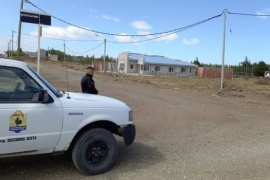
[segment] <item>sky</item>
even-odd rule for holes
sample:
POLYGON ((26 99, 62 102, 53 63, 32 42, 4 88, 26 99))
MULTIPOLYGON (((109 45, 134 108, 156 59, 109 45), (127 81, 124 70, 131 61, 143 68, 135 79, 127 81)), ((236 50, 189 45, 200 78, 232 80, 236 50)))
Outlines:
MULTIPOLYGON (((134 1, 122 0, 76 0, 28 0, 32 3, 23 2, 23 9, 31 11, 42 12, 42 10, 51 15, 51 26, 42 25, 42 35, 40 43, 40 47, 46 50, 51 48, 62 51, 68 54, 78 56, 92 56, 99 57, 104 54, 104 39, 106 39, 106 54, 110 57, 117 58, 120 53, 125 52, 139 53, 150 55, 159 55, 188 62, 194 61, 197 57, 200 63, 222 64, 223 47, 225 50, 224 63, 228 65, 237 65, 247 57, 251 63, 262 61, 270 65, 270 16, 257 16, 243 15, 241 14, 264 15, 270 15, 270 0, 171 0, 138 0, 134 1), (224 32, 224 24, 227 26, 224 32), (226 13, 226 22, 224 19, 226 13), (225 39, 225 47, 223 45, 225 39)), ((9 43, 11 49, 17 50, 18 34, 18 28, 20 16, 20 10, 21 0, 0 0, 1 4, 0 31, 0 53, 4 53, 8 48, 9 43)), ((21 47, 23 51, 37 51, 38 45, 38 39, 37 34, 38 24, 22 23, 21 47)))

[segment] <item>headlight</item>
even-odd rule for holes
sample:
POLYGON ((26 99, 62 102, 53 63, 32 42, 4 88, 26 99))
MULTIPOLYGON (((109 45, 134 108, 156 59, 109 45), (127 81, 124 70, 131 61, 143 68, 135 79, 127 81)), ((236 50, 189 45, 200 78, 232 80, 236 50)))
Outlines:
POLYGON ((129 112, 129 121, 133 121, 133 113, 131 109, 129 112))

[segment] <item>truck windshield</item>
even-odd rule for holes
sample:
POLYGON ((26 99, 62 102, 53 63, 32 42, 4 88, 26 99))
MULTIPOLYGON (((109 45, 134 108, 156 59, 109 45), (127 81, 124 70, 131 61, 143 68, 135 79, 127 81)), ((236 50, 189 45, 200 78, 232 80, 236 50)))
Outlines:
POLYGON ((27 67, 43 82, 54 94, 58 97, 62 97, 63 95, 64 94, 60 93, 60 91, 59 91, 53 86, 45 79, 33 69, 29 66, 27 67))

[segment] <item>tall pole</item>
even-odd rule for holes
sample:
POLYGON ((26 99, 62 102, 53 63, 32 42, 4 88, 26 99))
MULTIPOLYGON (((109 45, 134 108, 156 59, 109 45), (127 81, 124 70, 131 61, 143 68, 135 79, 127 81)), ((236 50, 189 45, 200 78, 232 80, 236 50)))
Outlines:
POLYGON ((7 46, 8 50, 8 54, 7 52, 8 59, 10 59, 10 47, 9 42, 10 44, 9 40, 7 46))
MULTIPOLYGON (((21 40, 20 42, 21 38, 21 26, 22 24, 19 18, 18 36, 18 40, 17 53, 17 60, 19 60, 20 46, 20 44, 21 40)), ((21 0, 20 10, 21 9, 23 9, 23 1, 25 0, 21 0)))
MULTIPOLYGON (((65 39, 64 41, 64 63, 66 70, 66 76, 67 88, 67 92, 69 91, 68 88, 69 87, 68 80, 68 75, 66 61, 65 56, 66 54, 65 45, 66 47, 65 43, 65 39)), ((67 97, 69 100, 70 96, 69 98, 69 93, 68 93, 68 97, 67 97)))
POLYGON ((40 43, 41 29, 41 25, 39 22, 38 27, 38 52, 37 67, 37 72, 39 75, 40 61, 40 43))
POLYGON ((103 61, 103 72, 106 72, 106 38, 104 38, 96 34, 94 35, 101 38, 104 40, 104 48, 103 61))
POLYGON ((64 65, 65 63, 65 53, 66 55, 65 48, 65 39, 64 42, 64 65))
POLYGON ((13 51, 13 35, 14 31, 12 29, 12 53, 13 51))
POLYGON ((224 10, 224 23, 223 38, 223 46, 222 57, 222 61, 221 76, 221 83, 220 90, 223 90, 224 84, 224 68, 225 52, 225 47, 226 31, 226 11, 228 10, 224 10))
POLYGON ((12 53, 14 52, 11 51, 12 41, 10 38, 10 42, 9 46, 11 46, 9 48, 10 52, 9 50, 10 54, 10 60, 12 57, 12 53))
POLYGON ((104 72, 106 72, 106 37, 104 40, 104 72))

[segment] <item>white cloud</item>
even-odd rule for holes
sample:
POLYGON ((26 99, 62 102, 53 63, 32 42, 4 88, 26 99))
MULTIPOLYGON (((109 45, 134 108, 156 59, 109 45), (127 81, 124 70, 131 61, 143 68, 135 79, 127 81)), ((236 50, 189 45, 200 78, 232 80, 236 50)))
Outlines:
MULTIPOLYGON (((158 37, 158 36, 153 36, 153 35, 147 35, 147 34, 150 34, 149 32, 146 31, 139 31, 137 32, 138 35, 146 35, 146 36, 142 36, 142 37, 132 37, 132 36, 116 36, 114 38, 120 42, 133 42, 135 43, 138 44, 138 43, 135 42, 138 42, 138 41, 143 41, 144 42, 144 40, 146 40, 145 42, 147 42, 147 39, 152 39, 156 37, 158 37)), ((164 36, 164 37, 161 37, 161 38, 155 39, 156 41, 165 41, 166 42, 172 41, 178 38, 177 34, 174 33, 174 34, 170 34, 170 35, 163 34, 159 36, 164 36), (164 35, 166 35, 165 37, 164 35)), ((122 33, 118 35, 128 35, 126 33, 122 33)))
MULTIPOLYGON (((134 42, 134 38, 133 40, 131 36, 114 36, 114 38, 120 42, 134 42)), ((121 35, 128 35, 124 33, 120 33, 122 34, 118 34, 121 35)))
POLYGON ((148 30, 152 28, 149 24, 148 26, 148 23, 144 21, 135 21, 130 24, 135 28, 139 30, 148 30))
POLYGON ((137 31, 138 36, 139 35, 143 35, 150 34, 149 32, 145 31, 137 31))
POLYGON ((150 35, 149 35, 146 34, 150 34, 150 32, 144 31, 137 31, 137 35, 144 35, 148 36, 144 36, 145 38, 150 39, 154 38, 154 36, 150 35))
POLYGON ((114 16, 113 21, 118 22, 120 22, 120 19, 115 17, 114 16))
MULTIPOLYGON (((1 36, 0 37, 1 41, 0 42, 0 54, 4 54, 4 52, 8 50, 8 43, 10 42, 10 38, 9 37, 1 36)), ((13 45, 14 49, 18 49, 17 48, 16 45, 17 47, 16 43, 13 42, 13 45)))
POLYGON ((120 19, 117 17, 111 17, 104 14, 100 15, 99 13, 98 15, 98 11, 94 9, 89 9, 90 13, 90 17, 93 17, 99 19, 103 19, 116 22, 120 22, 120 19))
POLYGON ((111 20, 111 17, 104 15, 100 16, 104 19, 109 20, 111 20))
POLYGON ((93 13, 97 13, 98 11, 93 9, 89 9, 90 12, 93 13))
POLYGON ((182 41, 183 44, 188 45, 195 45, 199 43, 200 42, 199 39, 195 38, 193 38, 189 40, 184 38, 182 41))
MULTIPOLYGON (((44 37, 62 39, 79 39, 86 38, 95 37, 94 33, 89 31, 72 26, 69 26, 65 28, 59 27, 49 26, 51 27, 43 27, 42 30, 42 36, 44 37)), ((37 35, 37 31, 33 31, 29 33, 32 35, 38 36, 37 35)))
POLYGON ((168 41, 166 42, 171 41, 172 41, 178 38, 178 35, 175 33, 169 35, 165 34, 160 35, 162 36, 164 36, 156 40, 163 41, 168 41))
POLYGON ((106 15, 102 15, 101 18, 107 20, 111 20, 116 22, 120 22, 120 19, 116 17, 110 17, 106 15))
POLYGON ((256 14, 259 15, 261 15, 257 17, 259 17, 259 18, 263 19, 267 19, 270 17, 268 16, 261 16, 262 15, 269 15, 270 13, 270 8, 267 8, 261 11, 257 11, 256 14))
MULTIPOLYGON (((23 51, 36 51, 37 49, 38 42, 36 41, 38 40, 37 37, 30 36, 22 34, 21 37, 21 43, 20 45, 23 51)), ((0 37, 1 41, 0 42, 0 54, 2 54, 6 51, 8 50, 8 42, 10 42, 10 49, 12 49, 12 42, 10 38, 11 37, 1 36, 0 37)), ((17 51, 17 34, 16 34, 13 39, 13 50, 17 51)))
POLYGON ((89 9, 90 14, 88 15, 91 17, 95 18, 99 18, 97 14, 98 11, 93 9, 89 9))

